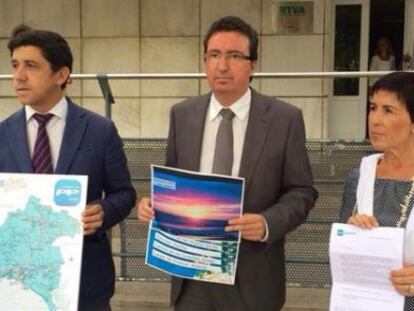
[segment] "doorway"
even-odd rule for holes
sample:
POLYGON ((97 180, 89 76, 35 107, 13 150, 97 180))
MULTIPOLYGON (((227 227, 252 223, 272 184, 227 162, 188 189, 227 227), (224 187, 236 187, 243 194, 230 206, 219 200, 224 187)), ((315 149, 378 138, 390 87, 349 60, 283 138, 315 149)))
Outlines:
POLYGON ((370 5, 369 50, 370 59, 374 54, 377 47, 377 43, 380 38, 387 38, 390 40, 393 52, 395 58, 396 70, 401 70, 402 66, 402 60, 404 40, 404 18, 405 0, 395 0, 391 1, 387 0, 373 0, 370 5))
MULTIPOLYGON (((404 27, 404 18, 405 0, 395 0, 391 2, 387 0, 375 0, 371 1, 370 10, 369 57, 369 70, 373 70, 374 57, 378 53, 379 46, 388 46, 390 54, 389 59, 389 63, 390 67, 386 67, 378 70, 402 70, 403 66, 404 27)), ((368 131, 368 115, 370 103, 369 102, 369 95, 368 93, 367 102, 366 129, 365 138, 369 138, 368 131)), ((371 78, 369 84, 370 86, 379 78, 371 78)))
MULTIPOLYGON (((369 1, 361 0, 334 0, 332 3, 332 34, 334 34, 332 42, 332 57, 333 71, 365 71, 368 67, 369 1)), ((331 139, 363 139, 365 135, 366 111, 367 85, 367 79, 351 78, 333 78, 332 85, 329 97, 328 120, 328 137, 331 139)))
MULTIPOLYGON (((334 36, 332 42, 332 57, 333 71, 369 71, 371 58, 375 54, 378 40, 382 37, 388 38, 392 45, 393 54, 395 58, 395 70, 404 69, 403 56, 413 43, 406 38, 411 39, 414 35, 410 29, 414 29, 406 17, 414 15, 414 0, 373 0, 369 1, 363 0, 333 0, 332 5, 332 32, 334 36)), ((332 85, 329 97, 328 122, 328 138, 333 139, 367 139, 367 121, 369 89, 369 82, 367 78, 336 78, 332 80, 332 85)))

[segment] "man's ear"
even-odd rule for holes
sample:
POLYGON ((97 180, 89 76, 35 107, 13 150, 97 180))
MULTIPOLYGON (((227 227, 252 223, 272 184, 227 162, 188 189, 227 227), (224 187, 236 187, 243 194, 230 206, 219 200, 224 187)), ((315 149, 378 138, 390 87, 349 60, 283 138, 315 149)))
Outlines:
POLYGON ((256 71, 258 65, 258 61, 256 60, 252 61, 251 62, 251 69, 253 73, 256 71))
POLYGON ((70 70, 67 66, 61 68, 56 72, 57 76, 57 80, 56 80, 58 85, 61 86, 69 79, 70 75, 70 70))

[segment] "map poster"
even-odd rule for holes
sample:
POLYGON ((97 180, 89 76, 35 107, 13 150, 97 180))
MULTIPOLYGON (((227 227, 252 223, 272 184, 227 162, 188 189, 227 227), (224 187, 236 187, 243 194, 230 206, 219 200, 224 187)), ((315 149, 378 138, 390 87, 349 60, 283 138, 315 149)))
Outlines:
POLYGON ((20 310, 53 311, 57 310, 74 311, 78 309, 78 303, 83 237, 83 232, 81 220, 81 213, 86 204, 87 182, 87 176, 30 174, 14 174, 0 173, 0 310, 20 310))
POLYGON ((218 175, 210 175, 152 165, 152 205, 155 211, 155 219, 150 223, 146 259, 147 264, 160 270, 179 277, 202 281, 226 284, 234 284, 237 264, 238 252, 241 238, 238 231, 226 232, 225 229, 230 219, 239 218, 242 213, 244 185, 244 179, 218 175))

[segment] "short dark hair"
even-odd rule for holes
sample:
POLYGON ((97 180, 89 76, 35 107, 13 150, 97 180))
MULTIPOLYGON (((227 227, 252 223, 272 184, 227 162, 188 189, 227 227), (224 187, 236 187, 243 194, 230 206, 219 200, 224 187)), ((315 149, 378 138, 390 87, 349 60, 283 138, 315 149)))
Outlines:
MULTIPOLYGON (((8 47, 11 56, 16 48, 23 46, 34 46, 39 48, 43 56, 51 65, 51 69, 55 72, 64 67, 68 67, 71 73, 72 72, 73 58, 71 50, 66 40, 59 34, 55 32, 44 30, 39 30, 33 29, 26 25, 22 24, 15 28, 12 33, 12 37, 8 43, 8 47)), ((62 88, 63 89, 67 83, 63 83, 62 88)))
POLYGON ((386 75, 377 80, 372 87, 371 92, 372 95, 381 90, 387 91, 395 94, 400 102, 405 105, 409 113, 411 121, 414 122, 414 72, 403 72, 394 72, 386 75))
POLYGON ((252 61, 256 61, 258 58, 258 35, 256 31, 252 27, 239 17, 233 16, 226 16, 214 22, 210 27, 204 39, 204 53, 206 53, 208 46, 208 42, 212 35, 218 32, 227 31, 233 31, 238 32, 246 36, 249 40, 249 56, 252 61))

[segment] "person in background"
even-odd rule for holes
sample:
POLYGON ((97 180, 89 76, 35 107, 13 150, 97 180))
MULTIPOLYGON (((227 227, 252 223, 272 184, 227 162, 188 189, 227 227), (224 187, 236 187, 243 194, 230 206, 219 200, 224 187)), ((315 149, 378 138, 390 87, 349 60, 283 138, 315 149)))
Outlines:
MULTIPOLYGON (((230 220, 226 230, 240 232, 242 237, 234 286, 189 280, 173 277, 171 299, 176 310, 280 310, 285 302, 285 267, 284 244, 286 234, 304 222, 317 197, 317 192, 313 187, 312 174, 305 144, 305 132, 302 114, 299 109, 272 97, 264 96, 249 86, 257 65, 258 53, 258 35, 252 27, 238 17, 228 16, 220 19, 212 24, 204 40, 204 65, 211 92, 202 96, 189 99, 176 105, 171 109, 166 161, 167 166, 207 173, 216 173, 244 177, 246 182, 242 217, 230 220), (221 158, 223 145, 222 139, 230 136, 225 146, 229 146, 230 160, 221 158), (232 134, 224 134, 221 124, 228 124, 232 134)), ((138 202, 138 219, 148 222, 155 216, 148 197, 138 202)))
POLYGON ((65 89, 72 69, 73 57, 69 46, 65 39, 55 32, 32 29, 23 25, 14 30, 8 45, 10 51, 14 90, 23 108, 0 123, 0 172, 14 173, 71 174, 88 176, 87 205, 82 215, 84 236, 79 305, 80 311, 110 311, 110 299, 114 293, 115 273, 111 250, 106 231, 127 217, 135 203, 136 195, 131 183, 125 155, 123 149, 122 142, 112 121, 80 107, 65 96, 65 89))
MULTIPOLYGON (((414 73, 402 72, 394 72, 379 79, 372 87, 368 120, 369 138, 372 146, 378 153, 363 158, 360 167, 352 172, 344 184, 343 202, 340 214, 340 221, 360 227, 370 229, 380 226, 405 228, 413 216, 414 192, 414 73)), ((397 292, 407 297, 405 303, 405 311, 414 310, 414 236, 406 233, 404 261, 404 267, 390 272, 390 279, 397 292)))
MULTIPOLYGON (((396 70, 395 58, 394 55, 391 40, 386 37, 381 37, 377 42, 376 48, 373 56, 370 61, 369 70, 372 71, 392 71, 396 70)), ((378 79, 378 77, 370 77, 369 81, 370 88, 378 79)))

